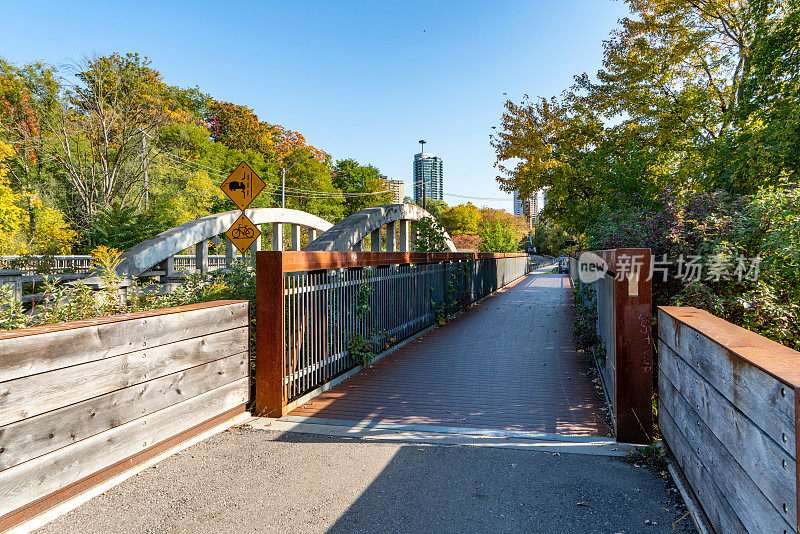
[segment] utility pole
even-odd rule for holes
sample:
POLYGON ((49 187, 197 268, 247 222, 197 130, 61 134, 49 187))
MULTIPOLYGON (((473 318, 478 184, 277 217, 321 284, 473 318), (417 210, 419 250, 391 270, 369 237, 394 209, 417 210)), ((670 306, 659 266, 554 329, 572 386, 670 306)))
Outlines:
POLYGON ((285 208, 285 178, 286 172, 285 167, 281 167, 281 180, 282 184, 281 191, 281 208, 285 208))
POLYGON ((421 146, 420 161, 422 181, 422 206, 425 211, 426 209, 426 198, 427 194, 426 189, 426 185, 425 172, 423 163, 424 145, 427 141, 422 138, 419 142, 421 146))
POLYGON ((144 174, 144 200, 145 210, 149 210, 149 186, 148 165, 147 156, 146 139, 147 135, 144 131, 140 129, 140 131, 142 134, 142 155, 144 174))
MULTIPOLYGON (((295 163, 287 169, 282 166, 281 169, 281 183, 282 181, 281 190, 281 208, 285 208, 285 178, 287 170, 290 170, 300 163, 300 162, 304 160, 300 160, 295 163)), ((303 159, 314 159, 314 155, 310 155, 303 159)))

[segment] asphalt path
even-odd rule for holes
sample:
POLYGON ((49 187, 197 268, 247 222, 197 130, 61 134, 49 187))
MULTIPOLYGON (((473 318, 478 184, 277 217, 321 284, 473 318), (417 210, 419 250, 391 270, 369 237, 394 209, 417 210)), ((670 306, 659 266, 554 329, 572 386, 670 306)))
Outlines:
POLYGON ((151 533, 174 532, 208 533, 297 532, 464 532, 468 533, 507 532, 655 533, 694 532, 691 521, 667 474, 648 466, 638 466, 616 457, 527 451, 487 447, 437 445, 380 441, 238 427, 214 436, 162 461, 41 528, 41 533, 151 533))

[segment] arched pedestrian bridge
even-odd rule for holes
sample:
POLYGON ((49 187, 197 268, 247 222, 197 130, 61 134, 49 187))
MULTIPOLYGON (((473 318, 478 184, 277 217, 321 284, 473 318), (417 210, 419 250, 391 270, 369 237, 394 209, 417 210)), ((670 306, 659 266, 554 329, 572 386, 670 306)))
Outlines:
MULTIPOLYGON (((333 251, 362 250, 367 239, 372 252, 380 250, 406 252, 411 250, 409 223, 432 215, 418 206, 407 204, 393 204, 368 208, 351 215, 335 225, 319 217, 299 210, 276 208, 257 208, 245 210, 246 215, 256 226, 272 225, 272 250, 286 250, 283 225, 291 226, 288 250, 300 250, 305 232, 309 245, 304 249, 310 251, 333 251)), ((151 274, 171 276, 184 265, 176 265, 176 254, 194 248, 194 270, 205 273, 210 269, 208 250, 209 240, 219 244, 221 237, 241 214, 234 210, 205 217, 179 225, 135 246, 122 254, 117 273, 123 277, 134 277, 151 274)), ((224 265, 229 266, 236 257, 237 251, 226 238, 224 265)), ((260 236, 251 247, 251 253, 263 249, 260 236)), ((450 238, 445 234, 447 247, 451 252, 456 250, 450 238)), ((191 256, 178 259, 191 260, 191 256)))
MULTIPOLYGON (((345 251, 349 250, 360 251, 364 249, 365 239, 369 236, 371 251, 407 252, 411 250, 410 241, 409 223, 428 217, 432 217, 430 213, 418 206, 410 204, 391 204, 367 208, 353 214, 336 224, 308 246, 305 251, 345 251)), ((449 251, 455 252, 456 248, 445 231, 445 242, 449 251)))
MULTIPOLYGON (((205 217, 179 225, 133 247, 121 255, 122 262, 117 269, 119 276, 140 276, 159 264, 168 276, 174 271, 174 256, 187 249, 194 247, 196 269, 201 272, 207 272, 209 268, 208 257, 208 244, 210 240, 219 240, 240 215, 238 209, 205 217)), ((256 208, 245 210, 246 216, 257 226, 272 224, 273 250, 283 250, 283 224, 291 225, 291 246, 293 250, 299 250, 303 230, 307 232, 309 242, 313 241, 319 232, 324 232, 332 227, 331 223, 314 215, 299 210, 276 208, 256 208)), ((232 244, 226 239, 226 266, 235 258, 235 250, 232 244)), ((253 243, 251 250, 261 250, 261 238, 253 243)))

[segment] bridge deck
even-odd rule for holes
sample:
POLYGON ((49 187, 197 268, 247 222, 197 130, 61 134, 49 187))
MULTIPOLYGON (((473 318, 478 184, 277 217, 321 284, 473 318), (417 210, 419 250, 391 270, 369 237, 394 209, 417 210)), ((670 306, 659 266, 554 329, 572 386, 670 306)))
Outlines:
POLYGON ((377 423, 388 423, 606 436, 612 435, 601 410, 605 405, 583 355, 575 351, 572 338, 572 309, 568 276, 534 273, 498 294, 487 299, 459 318, 402 347, 375 363, 373 367, 347 380, 291 412, 290 416, 377 423))

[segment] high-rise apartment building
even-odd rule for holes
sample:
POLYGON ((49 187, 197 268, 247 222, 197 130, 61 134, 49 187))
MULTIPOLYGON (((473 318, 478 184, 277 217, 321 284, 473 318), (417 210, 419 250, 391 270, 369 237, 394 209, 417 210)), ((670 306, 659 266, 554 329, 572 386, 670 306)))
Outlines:
POLYGON ((428 153, 418 153, 414 155, 413 170, 413 189, 415 202, 421 203, 424 195, 428 199, 443 200, 443 163, 442 158, 428 153))
POLYGON ((529 198, 521 198, 516 190, 513 193, 514 215, 523 216, 526 220, 529 227, 533 227, 536 223, 539 215, 544 207, 546 200, 546 191, 537 191, 529 198), (540 203, 540 194, 543 200, 540 203))
POLYGON ((403 180, 390 179, 387 175, 382 175, 380 176, 386 183, 386 188, 391 190, 393 193, 393 203, 403 203, 405 196, 405 184, 403 180))

